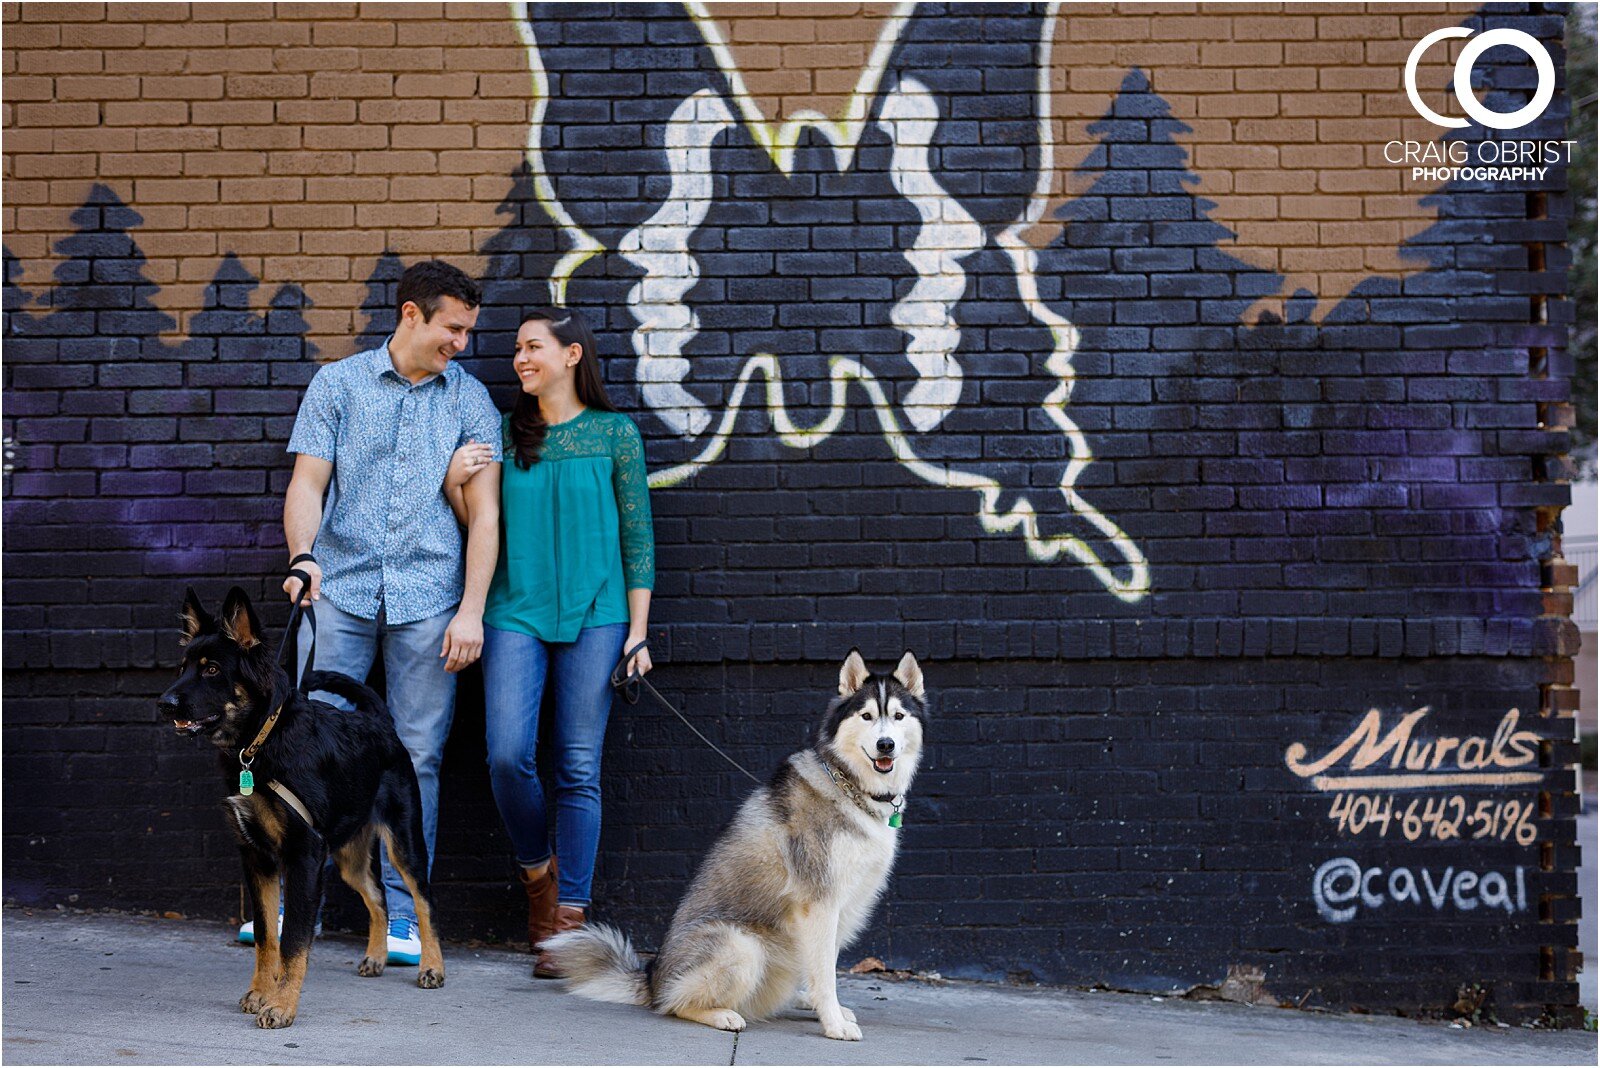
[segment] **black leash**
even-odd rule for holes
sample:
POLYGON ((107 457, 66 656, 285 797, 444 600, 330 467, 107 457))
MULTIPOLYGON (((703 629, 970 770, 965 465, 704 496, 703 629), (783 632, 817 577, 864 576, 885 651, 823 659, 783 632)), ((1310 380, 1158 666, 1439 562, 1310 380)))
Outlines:
POLYGON ((289 578, 298 578, 303 585, 294 598, 288 622, 280 645, 277 663, 289 673, 292 683, 295 675, 288 665, 289 639, 295 634, 297 625, 302 616, 310 623, 311 640, 297 688, 304 692, 306 679, 313 669, 317 627, 316 619, 313 607, 309 604, 302 607, 301 601, 308 593, 311 579, 308 573, 295 566, 304 561, 317 562, 311 553, 302 553, 290 560, 289 578))
POLYGON ((672 713, 698 738, 709 748, 759 786, 765 784, 704 735, 639 672, 627 670, 627 666, 638 651, 648 647, 648 641, 641 640, 633 648, 626 650, 611 675, 611 684, 621 698, 630 705, 637 703, 641 686, 653 696, 655 700, 672 713))

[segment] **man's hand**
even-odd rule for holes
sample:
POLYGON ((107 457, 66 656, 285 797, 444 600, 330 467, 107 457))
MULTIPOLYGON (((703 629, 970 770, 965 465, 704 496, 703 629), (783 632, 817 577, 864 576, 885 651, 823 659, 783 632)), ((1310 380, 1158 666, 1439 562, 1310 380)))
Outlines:
POLYGON ((322 570, 318 564, 308 560, 295 565, 295 569, 305 572, 310 578, 309 591, 301 590, 302 582, 298 577, 292 576, 286 578, 282 587, 292 603, 298 596, 302 607, 309 606, 314 601, 320 599, 320 588, 322 580, 322 570))
POLYGON ((481 655, 483 643, 483 626, 481 614, 460 611, 453 618, 446 630, 441 649, 440 657, 446 659, 445 670, 452 673, 458 672, 476 661, 481 655))

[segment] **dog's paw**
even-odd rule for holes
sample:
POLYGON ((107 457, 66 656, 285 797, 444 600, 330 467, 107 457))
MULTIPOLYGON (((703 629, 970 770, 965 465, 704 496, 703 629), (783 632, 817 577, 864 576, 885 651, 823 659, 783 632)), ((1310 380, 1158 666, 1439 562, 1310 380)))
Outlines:
POLYGON ((717 1009, 709 1012, 704 1021, 709 1025, 723 1030, 736 1032, 744 1030, 747 1026, 744 1017, 734 1010, 728 1009, 717 1009))
POLYGON ((282 1006, 268 1004, 262 1006, 256 1017, 256 1023, 258 1027, 266 1029, 284 1028, 292 1025, 296 1015, 295 1010, 282 1006))
POLYGON ((442 968, 424 968, 419 971, 416 985, 425 989, 436 989, 442 987, 445 983, 445 975, 442 968))
POLYGON ((267 1004, 268 994, 251 989, 239 999, 238 1003, 241 1011, 250 1014, 256 1014, 267 1004))
POLYGON ((357 967, 357 975, 364 977, 377 977, 382 975, 385 967, 386 960, 369 956, 365 956, 357 967))
POLYGON ((823 1032, 825 1036, 831 1039, 846 1041, 860 1041, 862 1037, 862 1031, 856 1023, 848 1019, 841 1018, 835 1023, 823 1021, 823 1032))

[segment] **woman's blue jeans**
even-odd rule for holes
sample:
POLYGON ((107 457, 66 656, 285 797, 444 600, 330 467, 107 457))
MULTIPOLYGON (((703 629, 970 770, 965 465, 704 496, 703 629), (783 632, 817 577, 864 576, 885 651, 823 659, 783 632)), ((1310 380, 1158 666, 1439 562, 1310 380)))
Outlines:
POLYGON ((544 794, 535 766, 540 707, 548 677, 553 685, 554 792, 559 903, 588 907, 601 821, 600 766, 603 740, 612 700, 610 674, 621 655, 628 625, 618 623, 584 628, 571 643, 549 643, 527 633, 486 627, 482 658, 485 692, 487 748, 493 794, 514 848, 517 862, 527 868, 544 863, 552 854, 544 794))

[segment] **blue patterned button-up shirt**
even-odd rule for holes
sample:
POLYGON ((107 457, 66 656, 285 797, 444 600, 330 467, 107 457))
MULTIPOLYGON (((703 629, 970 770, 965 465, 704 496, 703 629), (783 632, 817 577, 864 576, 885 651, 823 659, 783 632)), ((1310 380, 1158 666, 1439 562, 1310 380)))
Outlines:
POLYGON ((297 416, 287 451, 320 457, 335 464, 314 551, 324 574, 321 592, 341 611, 372 620, 383 610, 389 623, 398 625, 431 617, 458 605, 464 590, 463 536, 441 487, 453 452, 468 439, 493 445, 495 461, 500 459, 501 418, 482 383, 452 361, 443 372, 413 385, 393 368, 388 342, 319 369, 308 387, 297 416))

